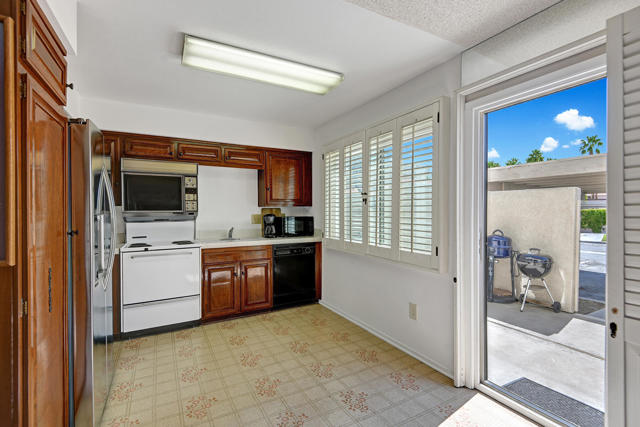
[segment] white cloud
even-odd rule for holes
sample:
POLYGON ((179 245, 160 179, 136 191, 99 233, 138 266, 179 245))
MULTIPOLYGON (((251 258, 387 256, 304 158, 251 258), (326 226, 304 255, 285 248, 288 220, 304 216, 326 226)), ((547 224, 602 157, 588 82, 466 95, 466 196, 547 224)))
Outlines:
POLYGON ((575 140, 570 142, 571 145, 576 146, 581 145, 581 139, 577 139, 575 140))
POLYGON ((579 114, 579 110, 575 109, 569 109, 557 115, 554 120, 556 123, 565 125, 568 129, 576 131, 581 131, 585 129, 595 127, 595 123, 592 117, 588 116, 584 116, 579 114))
POLYGON ((540 148, 541 152, 550 152, 554 150, 558 147, 558 143, 559 144, 557 140, 551 137, 546 137, 543 142, 540 148))
POLYGON ((488 159, 496 159, 500 157, 499 153, 498 152, 495 148, 490 148, 492 149, 488 151, 488 159))
POLYGON ((570 148, 570 145, 568 144, 564 144, 566 145, 562 145, 562 148, 566 149, 570 148))

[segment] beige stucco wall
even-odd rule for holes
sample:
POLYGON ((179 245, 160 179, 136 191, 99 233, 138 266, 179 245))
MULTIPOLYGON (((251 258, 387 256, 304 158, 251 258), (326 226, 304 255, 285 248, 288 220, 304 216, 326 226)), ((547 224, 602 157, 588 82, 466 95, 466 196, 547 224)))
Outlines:
MULTIPOLYGON (((487 203, 487 230, 490 235, 494 229, 501 229, 512 241, 514 249, 525 253, 530 248, 540 248, 543 254, 552 256, 554 263, 551 271, 545 278, 555 299, 561 303, 563 311, 576 312, 578 306, 579 276, 580 200, 581 190, 575 187, 536 189, 505 191, 489 191, 487 203)), ((499 261, 495 269, 494 287, 501 289, 510 289, 509 262, 505 259, 499 261)), ((544 288, 533 287, 530 291, 528 300, 536 300, 542 304, 551 304, 544 288)), ((521 275, 516 281, 516 293, 521 294, 527 279, 521 275)), ((534 283, 542 283, 538 279, 534 283)))

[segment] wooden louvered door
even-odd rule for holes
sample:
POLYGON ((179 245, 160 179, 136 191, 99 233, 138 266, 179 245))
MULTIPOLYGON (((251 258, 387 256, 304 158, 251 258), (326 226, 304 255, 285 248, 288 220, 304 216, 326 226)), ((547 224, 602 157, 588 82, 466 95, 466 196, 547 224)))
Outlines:
POLYGON ((606 370, 607 380, 606 411, 607 426, 640 426, 640 357, 640 7, 610 19, 607 24, 608 124, 608 162, 607 166, 608 192, 608 221, 607 330, 606 370))

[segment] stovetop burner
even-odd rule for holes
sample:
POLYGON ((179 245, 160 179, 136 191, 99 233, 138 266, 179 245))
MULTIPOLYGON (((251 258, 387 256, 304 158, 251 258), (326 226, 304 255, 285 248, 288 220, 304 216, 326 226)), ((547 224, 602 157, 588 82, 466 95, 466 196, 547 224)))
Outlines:
POLYGON ((128 246, 132 248, 147 247, 151 247, 152 245, 147 243, 143 243, 142 242, 138 243, 133 243, 128 246))
POLYGON ((177 240, 179 241, 175 241, 171 242, 172 244, 181 245, 189 245, 194 243, 193 241, 189 240, 177 240))

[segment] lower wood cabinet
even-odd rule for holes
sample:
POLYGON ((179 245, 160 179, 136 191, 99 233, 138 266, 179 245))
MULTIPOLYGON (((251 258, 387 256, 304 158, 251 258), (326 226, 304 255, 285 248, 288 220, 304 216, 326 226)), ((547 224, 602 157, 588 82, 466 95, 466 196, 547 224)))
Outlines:
POLYGON ((259 247, 207 249, 203 250, 202 316, 204 320, 214 319, 241 313, 272 308, 273 299, 271 245, 259 247))
POLYGON ((263 260, 243 262, 240 264, 241 274, 241 308, 242 312, 266 309, 272 306, 273 295, 272 278, 272 260, 263 260))

